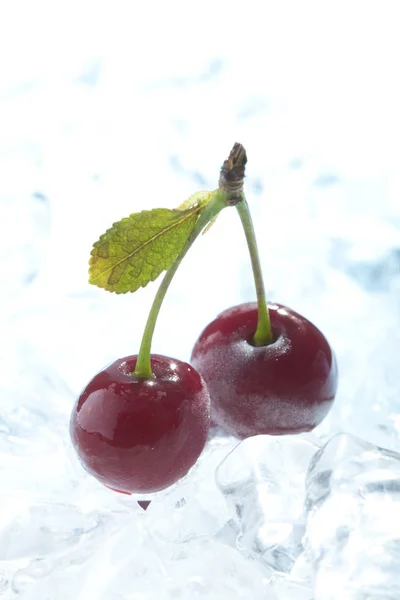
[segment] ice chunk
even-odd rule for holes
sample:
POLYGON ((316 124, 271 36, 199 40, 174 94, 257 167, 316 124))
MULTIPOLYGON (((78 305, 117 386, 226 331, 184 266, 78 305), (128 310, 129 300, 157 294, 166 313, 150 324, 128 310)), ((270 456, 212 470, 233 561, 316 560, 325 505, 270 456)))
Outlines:
MULTIPOLYGON (((179 481, 162 496, 154 498, 147 510, 147 518, 149 530, 154 538, 170 546, 169 551, 173 554, 181 551, 180 547, 175 545, 185 543, 198 538, 212 537, 225 527, 230 517, 224 498, 217 486, 213 474, 216 467, 239 442, 235 437, 216 437, 208 442, 198 461, 186 477, 179 481)), ((222 532, 221 539, 225 538, 222 532)))
POLYGON ((256 600, 277 600, 262 568, 253 562, 249 562, 233 549, 226 547, 211 539, 193 540, 179 546, 181 552, 174 557, 166 556, 162 545, 150 535, 147 529, 148 523, 144 512, 141 516, 124 522, 119 528, 99 538, 91 556, 84 561, 78 559, 61 564, 47 572, 43 564, 36 562, 18 571, 13 580, 13 588, 22 597, 31 600, 51 599, 56 585, 57 599, 66 600, 139 600, 191 600, 197 596, 213 600, 227 599, 238 600, 250 597, 256 600))
POLYGON ((274 570, 289 573, 302 550, 301 542, 305 527, 305 517, 303 509, 305 494, 305 478, 308 466, 312 457, 319 448, 305 437, 297 436, 285 436, 281 437, 261 435, 244 440, 226 457, 217 470, 216 476, 218 485, 232 508, 241 531, 238 541, 239 547, 247 550, 274 570))
POLYGON ((273 588, 275 593, 280 600, 314 600, 312 591, 308 585, 301 581, 294 581, 293 579, 285 577, 276 577, 273 583, 273 588))
POLYGON ((306 544, 314 562, 315 578, 315 600, 333 600, 337 598, 356 600, 367 598, 393 599, 400 597, 400 575, 398 569, 400 557, 400 454, 374 446, 348 434, 339 434, 327 443, 314 457, 307 478, 307 503, 308 513, 306 544))
POLYGON ((155 546, 145 527, 143 518, 138 513, 111 535, 104 542, 86 566, 82 578, 82 586, 75 600, 107 600, 111 598, 118 600, 128 600, 136 597, 145 600, 149 600, 153 597, 159 597, 163 600, 167 598, 164 590, 165 586, 166 572, 163 562, 159 557, 155 546))
POLYGON ((121 511, 93 511, 85 513, 73 505, 45 503, 23 507, 21 503, 16 505, 14 518, 0 532, 0 565, 4 565, 8 570, 8 580, 14 593, 31 598, 51 598, 50 589, 54 582, 60 583, 57 598, 76 600, 78 589, 78 583, 81 579, 85 564, 100 547, 107 544, 108 537, 120 529, 124 529, 128 520, 128 513, 121 511), (61 586, 61 581, 65 581, 65 589, 61 586))
POLYGON ((71 506, 60 504, 44 504, 33 506, 15 518, 10 525, 1 532, 0 560, 12 560, 34 556, 43 558, 54 553, 61 552, 73 546, 75 553, 82 539, 93 539, 105 526, 106 520, 99 512, 85 515, 71 506))
POLYGON ((146 535, 142 536, 138 535, 137 526, 133 524, 126 530, 109 539, 107 545, 94 557, 92 562, 88 567, 88 577, 77 600, 107 600, 111 598, 118 600, 153 600, 157 598, 164 600, 191 600, 198 597, 210 600, 239 600, 251 597, 257 600, 276 600, 265 573, 258 565, 245 559, 233 549, 226 547, 211 539, 193 540, 180 546, 180 553, 173 558, 166 557, 160 548, 157 541, 146 535))
POLYGON ((277 600, 269 583, 266 571, 259 565, 253 561, 249 561, 234 549, 223 545, 214 540, 198 540, 190 543, 181 559, 171 564, 170 578, 174 579, 170 582, 168 598, 173 599, 190 600, 198 597, 213 600, 220 600, 224 599, 235 600, 251 598, 262 600, 277 600))
MULTIPOLYGON (((0 452, 4 451, 8 454, 16 456, 21 455, 29 456, 36 454, 53 451, 57 444, 57 439, 50 427, 46 427, 46 422, 48 425, 48 417, 39 409, 30 408, 20 405, 19 407, 12 410, 8 413, 3 413, 5 418, 0 421, 0 452)), ((55 428, 54 421, 51 426, 55 428)))

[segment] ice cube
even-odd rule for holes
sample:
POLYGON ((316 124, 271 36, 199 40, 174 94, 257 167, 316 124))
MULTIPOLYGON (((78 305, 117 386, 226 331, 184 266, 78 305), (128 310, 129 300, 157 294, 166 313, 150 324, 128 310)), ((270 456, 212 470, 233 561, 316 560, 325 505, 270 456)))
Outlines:
POLYGON ((159 597, 163 600, 167 598, 164 591, 166 575, 166 570, 154 544, 145 527, 144 516, 139 513, 124 523, 124 525, 107 537, 90 560, 85 566, 82 576, 82 585, 79 592, 74 600, 107 600, 111 598, 118 600, 128 600, 138 598, 142 600, 149 600, 153 597, 159 597))
POLYGON ((15 570, 12 565, 9 565, 1 561, 0 562, 0 597, 4 600, 8 600, 11 595, 11 582, 13 573, 15 570))
POLYGON ((77 600, 106 600, 112 598, 116 600, 152 600, 157 597, 163 600, 190 600, 197 597, 202 597, 212 600, 252 598, 263 600, 276 600, 265 573, 255 562, 249 562, 234 550, 210 538, 194 539, 177 544, 175 556, 169 556, 161 539, 155 538, 147 531, 149 520, 143 515, 142 519, 130 523, 123 529, 107 539, 107 543, 95 554, 85 569, 85 580, 77 600))
POLYGON ((277 600, 268 580, 268 573, 254 561, 248 560, 234 549, 221 544, 215 540, 207 539, 192 541, 186 548, 181 558, 169 564, 169 599, 190 600, 198 597, 213 600, 240 600, 250 598, 260 600, 277 600))
MULTIPOLYGON (((208 442, 202 454, 197 462, 186 477, 179 481, 161 496, 154 499, 147 510, 147 516, 148 528, 154 538, 167 544, 172 544, 169 549, 173 553, 180 552, 178 544, 186 543, 193 539, 216 536, 219 531, 225 527, 230 518, 229 512, 223 497, 216 484, 213 474, 217 466, 239 442, 235 437, 214 437, 208 442)), ((222 540, 225 535, 221 534, 222 540)))
POLYGON ((75 506, 64 504, 43 503, 24 507, 17 505, 15 517, 0 532, 0 565, 5 565, 9 571, 8 580, 14 593, 26 598, 51 598, 51 587, 55 583, 60 586, 57 592, 57 598, 76 600, 78 589, 81 585, 85 565, 102 546, 107 545, 108 538, 115 532, 125 528, 130 519, 127 512, 119 511, 95 511, 84 513, 75 506))
POLYGON ((380 448, 348 434, 337 434, 314 456, 307 478, 307 504, 308 514, 305 544, 311 555, 314 566, 315 600, 332 600, 339 598, 354 600, 373 598, 391 599, 400 597, 400 577, 398 569, 400 552, 400 454, 380 448))
POLYGON ((309 586, 302 581, 293 580, 292 578, 276 574, 274 577, 272 584, 273 589, 279 600, 313 600, 313 593, 309 586))
POLYGON ((30 507, 25 511, 19 514, 12 521, 1 533, 0 560, 13 560, 32 557, 43 557, 66 550, 73 546, 75 553, 82 540, 94 539, 105 528, 107 519, 99 513, 83 514, 73 506, 58 504, 48 504, 44 503, 30 507))
POLYGON ((250 551, 251 555, 260 559, 273 570, 289 573, 302 550, 301 540, 305 529, 305 517, 303 509, 305 494, 305 478, 308 466, 312 457, 319 448, 314 443, 302 436, 273 436, 261 435, 243 440, 223 461, 218 468, 216 474, 217 483, 232 508, 232 512, 239 525, 241 533, 237 541, 240 548, 250 551))

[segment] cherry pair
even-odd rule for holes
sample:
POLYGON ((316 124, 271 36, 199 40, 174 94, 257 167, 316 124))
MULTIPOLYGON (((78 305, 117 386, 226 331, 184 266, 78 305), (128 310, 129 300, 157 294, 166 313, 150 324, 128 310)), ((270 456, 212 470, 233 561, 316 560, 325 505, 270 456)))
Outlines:
MULTIPOLYGON (((334 400, 337 386, 337 368, 334 354, 322 333, 309 320, 281 304, 266 304, 260 264, 250 215, 243 193, 243 183, 246 154, 241 144, 236 144, 222 169, 218 190, 177 211, 171 218, 172 225, 162 222, 159 237, 193 220, 193 226, 174 256, 154 301, 145 330, 139 354, 119 359, 96 375, 82 392, 73 409, 70 426, 71 438, 84 467, 108 487, 126 493, 148 493, 163 489, 183 477, 195 463, 206 443, 210 420, 238 438, 262 434, 284 434, 311 431, 326 416, 334 400), (236 206, 242 221, 251 257, 258 302, 240 305, 226 310, 204 329, 194 346, 190 365, 169 357, 151 354, 150 350, 155 324, 161 304, 171 280, 182 259, 197 236, 225 206, 236 206)), ((137 284, 127 277, 124 283, 129 289, 114 287, 121 284, 122 275, 132 264, 128 261, 123 272, 118 251, 113 244, 112 229, 94 245, 91 262, 101 273, 101 287, 119 292, 132 290, 137 284), (116 284, 115 271, 121 275, 116 284)), ((145 240, 131 242, 141 251, 144 244, 155 243, 154 227, 145 240)))

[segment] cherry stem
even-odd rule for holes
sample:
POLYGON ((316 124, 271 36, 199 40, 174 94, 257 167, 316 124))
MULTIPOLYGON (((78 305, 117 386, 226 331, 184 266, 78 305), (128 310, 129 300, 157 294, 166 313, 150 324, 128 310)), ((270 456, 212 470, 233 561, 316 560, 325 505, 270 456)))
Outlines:
POLYGON ((242 199, 236 206, 238 212, 240 217, 245 234, 251 260, 256 290, 258 306, 258 321, 257 328, 252 341, 255 346, 264 346, 273 342, 273 336, 269 314, 266 298, 262 272, 255 234, 253 223, 248 205, 243 194, 242 199))
POLYGON ((170 284, 176 272, 184 257, 196 239, 207 224, 226 206, 224 195, 217 190, 202 213, 199 217, 197 222, 183 249, 165 275, 156 294, 149 314, 143 335, 134 373, 135 377, 149 378, 154 377, 151 367, 151 362, 150 358, 152 341, 156 323, 161 306, 170 284))
POLYGON ((161 306, 170 284, 176 272, 184 257, 196 239, 209 222, 224 208, 228 206, 234 206, 241 203, 243 195, 243 181, 247 159, 245 149, 241 144, 235 143, 228 158, 222 166, 219 182, 219 188, 214 193, 211 199, 200 216, 183 249, 165 275, 155 296, 146 324, 133 376, 143 378, 153 378, 151 363, 151 346, 156 323, 161 306))

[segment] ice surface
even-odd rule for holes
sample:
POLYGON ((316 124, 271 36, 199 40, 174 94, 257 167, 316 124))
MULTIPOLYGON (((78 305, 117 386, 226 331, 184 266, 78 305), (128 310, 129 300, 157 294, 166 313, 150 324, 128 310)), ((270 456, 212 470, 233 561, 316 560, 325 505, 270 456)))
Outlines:
POLYGON ((171 559, 157 555, 157 544, 148 534, 145 542, 139 545, 134 529, 130 527, 113 539, 109 540, 103 552, 95 556, 90 568, 91 572, 79 599, 107 600, 111 598, 133 600, 137 598, 148 600, 158 597, 164 600, 190 600, 197 597, 215 600, 222 598, 244 599, 250 596, 258 600, 277 600, 263 572, 254 564, 241 557, 234 549, 222 546, 219 542, 210 539, 187 543, 179 555, 171 559))
POLYGON ((229 527, 230 515, 223 498, 212 475, 217 466, 230 451, 238 444, 238 440, 232 437, 217 437, 209 442, 205 450, 196 464, 187 477, 157 499, 152 501, 146 512, 149 530, 158 543, 164 547, 163 553, 173 555, 182 553, 182 544, 186 544, 192 540, 205 539, 218 536, 223 541, 225 531, 229 536, 229 527))
POLYGON ((379 448, 347 434, 337 434, 314 457, 307 479, 307 499, 308 519, 305 545, 315 566, 315 600, 333 600, 338 597, 353 600, 379 598, 383 600, 398 598, 400 594, 400 576, 398 568, 400 556, 400 454, 379 448))
MULTIPOLYGON (((232 11, 232 3, 203 1, 197 9, 182 0, 142 3, 133 11, 131 2, 100 3, 72 0, 65 9, 47 0, 1 4, 0 12, 0 132, 0 599, 42 600, 233 598, 277 598, 281 600, 386 600, 400 597, 394 568, 399 559, 397 457, 374 446, 400 452, 400 388, 398 370, 400 339, 400 185, 396 144, 400 136, 397 60, 400 51, 395 3, 290 3, 247 1, 244 11, 232 11), (180 483, 154 498, 145 513, 132 498, 119 496, 100 486, 83 471, 68 442, 68 416, 76 396, 92 375, 116 357, 136 353, 155 285, 128 296, 110 295, 87 285, 87 258, 91 243, 117 218, 154 206, 176 206, 196 190, 215 188, 219 167, 235 139, 245 144, 249 157, 246 188, 255 223, 269 298, 287 304, 310 318, 330 339, 338 357, 340 382, 335 408, 311 438, 250 440, 233 451, 236 440, 219 438, 211 442, 193 471, 180 483), (365 439, 333 437, 308 473, 306 536, 301 492, 313 443, 322 445, 340 431, 365 439)), ((195 245, 177 274, 162 309, 154 340, 154 351, 187 360, 198 333, 220 310, 255 297, 243 235, 234 211, 225 211, 210 232, 195 245)))
POLYGON ((272 436, 260 435, 243 441, 225 458, 216 471, 216 477, 220 489, 234 509, 233 514, 239 523, 240 531, 237 542, 240 547, 249 551, 254 558, 261 559, 269 567, 276 571, 289 573, 302 550, 301 541, 305 531, 305 515, 304 511, 305 477, 310 461, 318 448, 315 444, 298 436, 272 436))

